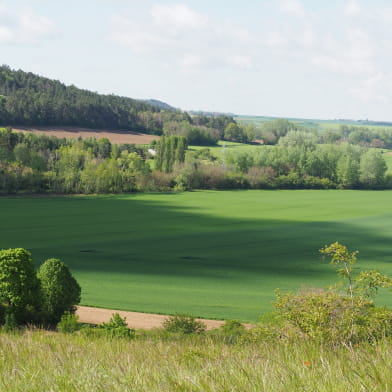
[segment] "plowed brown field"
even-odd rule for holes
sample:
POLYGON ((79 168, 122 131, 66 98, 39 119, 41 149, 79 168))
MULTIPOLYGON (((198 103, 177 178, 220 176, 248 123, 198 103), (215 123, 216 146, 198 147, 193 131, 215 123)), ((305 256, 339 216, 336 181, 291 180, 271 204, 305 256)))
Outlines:
MULTIPOLYGON (((79 321, 94 324, 99 324, 110 321, 111 316, 115 313, 119 313, 122 318, 126 317, 126 320, 129 326, 136 329, 150 329, 162 327, 162 323, 168 316, 163 315, 134 312, 122 311, 99 308, 79 306, 76 313, 79 317, 79 321)), ((214 320, 198 319, 207 325, 208 330, 220 327, 225 321, 214 320)), ((245 324, 246 328, 252 325, 245 324)))
POLYGON ((146 144, 148 144, 153 140, 159 140, 159 136, 120 130, 102 130, 73 127, 15 127, 12 131, 25 133, 29 132, 62 138, 68 138, 77 139, 80 137, 84 139, 85 138, 93 137, 97 139, 106 138, 112 143, 146 144))

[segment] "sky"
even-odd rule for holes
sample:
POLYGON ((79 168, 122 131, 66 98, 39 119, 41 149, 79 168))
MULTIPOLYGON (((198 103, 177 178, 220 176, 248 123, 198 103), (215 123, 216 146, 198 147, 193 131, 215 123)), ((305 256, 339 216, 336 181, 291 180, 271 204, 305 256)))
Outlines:
POLYGON ((159 99, 184 110, 201 110, 265 116, 334 119, 361 119, 392 121, 392 2, 387 0, 167 0, 0 0, 0 64, 7 64, 12 68, 32 72, 89 90, 141 99, 159 99))

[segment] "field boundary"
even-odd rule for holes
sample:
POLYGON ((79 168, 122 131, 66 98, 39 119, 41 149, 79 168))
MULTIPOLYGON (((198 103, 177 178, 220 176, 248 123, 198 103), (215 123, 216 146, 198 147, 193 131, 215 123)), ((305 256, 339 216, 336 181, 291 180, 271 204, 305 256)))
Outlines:
MULTIPOLYGON (((93 324, 100 324, 109 321, 113 313, 118 313, 121 317, 125 317, 129 327, 137 329, 146 329, 161 328, 163 323, 169 316, 157 314, 136 312, 124 311, 101 308, 98 308, 86 306, 78 306, 77 309, 76 314, 81 322, 93 324)), ((208 330, 218 328, 225 323, 221 320, 198 319, 196 320, 201 321, 206 324, 208 330)), ((252 325, 250 324, 244 324, 249 329, 252 325)))

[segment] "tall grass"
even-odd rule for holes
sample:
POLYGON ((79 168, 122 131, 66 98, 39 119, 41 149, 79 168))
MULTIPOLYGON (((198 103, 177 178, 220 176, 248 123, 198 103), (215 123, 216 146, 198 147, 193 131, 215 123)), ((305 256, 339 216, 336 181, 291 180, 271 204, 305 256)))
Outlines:
POLYGON ((246 345, 227 345, 205 336, 169 341, 160 341, 149 339, 128 341, 86 337, 82 335, 67 335, 37 331, 29 331, 19 335, 0 334, 0 390, 9 392, 20 391, 54 391, 58 392, 85 391, 158 391, 162 392, 189 391, 223 392, 280 391, 392 391, 392 367, 390 359, 392 355, 392 342, 384 340, 375 345, 365 344, 357 347, 341 346, 336 348, 300 341, 288 344, 275 342, 246 345))

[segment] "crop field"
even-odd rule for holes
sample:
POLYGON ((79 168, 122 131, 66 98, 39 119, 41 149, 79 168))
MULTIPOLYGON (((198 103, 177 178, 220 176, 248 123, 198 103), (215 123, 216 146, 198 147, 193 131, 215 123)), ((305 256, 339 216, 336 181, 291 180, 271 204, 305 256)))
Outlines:
POLYGON ((254 145, 249 144, 233 142, 225 141, 220 140, 216 146, 191 146, 188 148, 192 151, 194 151, 208 148, 213 156, 217 157, 218 159, 222 159, 225 154, 233 152, 242 152, 249 153, 257 151, 260 151, 260 149, 273 148, 273 146, 269 146, 258 144, 252 144, 254 145))
MULTIPOLYGON (((312 119, 290 118, 286 119, 300 126, 316 129, 320 131, 331 130, 339 130, 342 125, 358 127, 365 127, 371 129, 377 130, 381 129, 392 130, 391 124, 382 124, 378 125, 378 124, 369 123, 366 121, 344 120, 332 120, 312 119)), ((265 123, 273 120, 279 117, 257 116, 234 116, 235 120, 241 123, 246 124, 252 124, 256 126, 261 127, 265 123)))
MULTIPOLYGON (((302 287, 324 287, 336 282, 334 269, 319 255, 318 248, 337 240, 352 249, 360 249, 359 266, 379 270, 392 276, 392 191, 298 191, 213 191, 172 194, 143 194, 112 196, 28 197, 0 198, 0 248, 24 247, 31 251, 37 266, 47 258, 56 257, 67 263, 82 286, 82 304, 117 309, 167 314, 186 312, 206 318, 239 319, 243 321, 255 321, 263 313, 270 311, 275 289, 292 290, 302 287)), ((381 293, 380 303, 392 305, 391 293, 381 293)))

